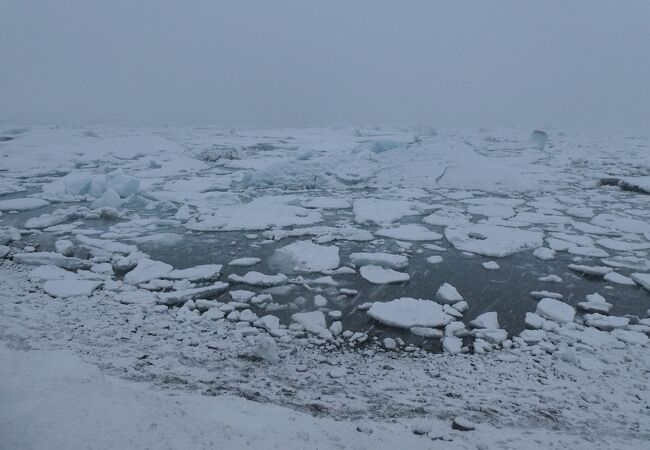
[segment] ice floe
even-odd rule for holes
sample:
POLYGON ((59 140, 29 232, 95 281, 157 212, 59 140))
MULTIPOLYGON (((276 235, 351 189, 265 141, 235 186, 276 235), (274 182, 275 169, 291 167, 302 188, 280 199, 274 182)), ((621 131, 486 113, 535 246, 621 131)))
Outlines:
POLYGON ((319 272, 334 269, 340 265, 339 250, 338 246, 328 246, 316 244, 310 241, 296 241, 286 246, 276 249, 273 255, 270 257, 268 262, 271 267, 277 270, 292 272, 319 272))
POLYGON ((360 275, 369 282, 375 284, 382 284, 401 283, 409 280, 410 276, 406 273, 396 271, 392 269, 386 269, 377 265, 365 265, 360 268, 360 275))
POLYGON ((465 226, 449 227, 445 228, 445 237, 454 247, 460 250, 479 254, 492 257, 504 257, 524 250, 537 248, 541 246, 543 242, 543 234, 539 232, 516 229, 492 225, 479 224, 465 226))
POLYGON ((404 297, 386 302, 375 302, 367 313, 376 320, 386 325, 401 328, 409 329, 413 327, 428 327, 433 328, 445 326, 453 319, 442 310, 442 306, 435 302, 430 300, 417 299, 404 297))
POLYGON ((366 253, 361 252, 357 253, 353 253, 349 255, 350 261, 357 266, 364 265, 377 265, 385 268, 400 269, 405 269, 408 265, 408 258, 405 256, 380 252, 372 253, 366 253))
POLYGON ((44 283, 43 288, 46 293, 54 297, 65 298, 77 296, 83 296, 88 297, 98 288, 103 284, 99 281, 79 280, 61 279, 63 280, 49 280, 44 283))
POLYGON ((420 225, 414 224, 405 224, 407 225, 402 225, 392 228, 385 228, 377 230, 375 234, 379 236, 406 241, 429 241, 442 239, 442 235, 432 231, 420 225))

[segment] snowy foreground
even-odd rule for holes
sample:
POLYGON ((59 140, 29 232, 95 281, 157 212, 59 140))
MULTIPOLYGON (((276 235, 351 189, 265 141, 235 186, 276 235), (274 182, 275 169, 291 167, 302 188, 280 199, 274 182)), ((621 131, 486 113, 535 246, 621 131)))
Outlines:
POLYGON ((0 448, 580 448, 646 448, 650 435, 650 139, 633 134, 533 133, 515 130, 433 130, 427 127, 400 127, 263 130, 208 128, 77 128, 1 126, 0 131, 0 430, 0 448))

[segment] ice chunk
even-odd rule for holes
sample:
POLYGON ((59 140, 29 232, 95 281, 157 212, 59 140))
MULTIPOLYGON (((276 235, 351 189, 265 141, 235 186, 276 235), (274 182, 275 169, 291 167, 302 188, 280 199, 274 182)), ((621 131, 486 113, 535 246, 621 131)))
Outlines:
POLYGON ((262 273, 254 271, 249 271, 243 277, 235 274, 228 275, 230 280, 236 283, 249 284, 247 285, 269 287, 284 284, 286 283, 288 279, 286 275, 282 274, 270 275, 266 275, 262 273))
POLYGON ((634 273, 632 274, 631 275, 631 279, 646 289, 650 291, 650 274, 646 273, 634 273))
POLYGON ((468 225, 470 221, 470 216, 459 211, 447 209, 443 209, 435 212, 423 218, 423 221, 428 224, 440 226, 459 226, 468 225))
POLYGON ((256 294, 252 291, 244 290, 230 290, 229 294, 233 301, 240 302, 247 302, 252 299, 255 295, 256 294))
POLYGON ((459 250, 470 252, 493 257, 502 257, 510 255, 523 250, 540 247, 543 243, 543 233, 493 225, 481 224, 474 224, 472 225, 453 227, 447 227, 445 230, 445 236, 450 243, 459 250))
POLYGON ((173 270, 172 266, 163 262, 145 258, 141 258, 137 263, 134 269, 127 273, 124 277, 124 281, 129 284, 135 285, 149 281, 154 279, 161 278, 173 270))
POLYGON ((650 232, 650 223, 645 220, 635 219, 623 216, 607 213, 599 214, 592 219, 591 223, 597 226, 617 230, 626 233, 641 233, 650 232))
POLYGON ((596 257, 600 258, 607 257, 610 255, 608 253, 601 249, 593 247, 572 246, 567 249, 570 254, 581 256, 592 257, 596 257))
POLYGON ((86 280, 73 280, 66 279, 62 280, 50 280, 45 282, 43 288, 46 293, 54 297, 63 298, 82 296, 90 296, 92 292, 102 285, 103 282, 86 280))
POLYGON ((119 208, 122 204, 122 200, 117 192, 113 189, 109 188, 98 198, 92 202, 91 207, 93 209, 97 209, 106 207, 111 208, 119 208))
POLYGON ((19 198, 4 200, 0 200, 0 211, 25 211, 40 208, 49 205, 48 201, 40 199, 28 197, 29 198, 19 198))
POLYGON ((447 336, 442 340, 443 348, 444 352, 452 355, 460 353, 462 349, 462 341, 460 338, 453 336, 447 336))
POLYGON ((646 250, 650 249, 650 243, 632 242, 623 241, 615 239, 608 238, 596 240, 596 244, 609 249, 617 251, 622 251, 626 252, 633 251, 639 251, 646 250))
POLYGON ((628 344, 638 345, 645 346, 650 342, 650 338, 643 333, 636 331, 630 331, 626 330, 616 329, 611 332, 612 336, 628 344))
POLYGON ((17 228, 10 226, 6 227, 0 227, 0 245, 4 245, 10 242, 15 241, 19 241, 21 238, 21 233, 17 228))
POLYGON ((437 299, 444 303, 453 304, 458 302, 463 301, 463 297, 459 293, 455 287, 448 283, 445 283, 438 288, 436 295, 437 299))
POLYGON ((487 270, 497 270, 500 268, 499 264, 495 261, 490 261, 482 263, 482 266, 487 270))
POLYGON ((534 299, 551 298, 561 300, 563 299, 563 295, 559 293, 552 292, 544 290, 540 291, 531 291, 530 293, 531 297, 536 298, 534 299))
POLYGON ((272 363, 278 362, 280 359, 276 342, 271 336, 265 335, 260 335, 255 338, 255 343, 253 353, 258 358, 265 360, 272 363))
POLYGON ((468 213, 478 215, 482 215, 488 217, 503 218, 507 218, 511 217, 515 215, 514 209, 510 206, 498 204, 485 204, 483 205, 476 205, 470 206, 467 210, 468 213))
POLYGON ((266 329, 269 332, 273 331, 278 329, 280 325, 280 321, 279 318, 273 315, 266 315, 254 321, 254 326, 266 329))
POLYGON ((305 330, 311 333, 318 335, 322 338, 327 339, 332 339, 332 332, 326 328, 326 321, 324 313, 320 311, 313 311, 311 312, 296 313, 292 315, 292 320, 302 325, 305 330))
POLYGON ((212 231, 263 230, 274 227, 304 226, 313 224, 322 220, 322 216, 316 211, 296 206, 286 204, 283 199, 264 197, 259 197, 247 204, 229 205, 217 208, 209 214, 201 215, 199 221, 190 221, 185 225, 188 229, 198 231, 212 231))
POLYGON ((137 248, 136 246, 105 239, 92 238, 81 234, 78 234, 74 237, 95 256, 110 256, 115 253, 125 255, 137 252, 137 248))
POLYGON ((566 213, 572 216, 582 218, 591 218, 595 215, 594 212, 592 208, 584 207, 575 207, 567 208, 566 213))
POLYGON ((610 258, 600 260, 606 265, 613 267, 633 269, 634 270, 643 272, 650 271, 650 259, 633 256, 615 256, 610 258))
POLYGON ((261 262, 261 258, 255 257, 241 257, 243 258, 238 258, 233 260, 228 263, 228 265, 232 266, 241 267, 247 267, 255 265, 261 262))
POLYGON ((368 264, 381 266, 385 268, 402 269, 408 266, 408 258, 402 255, 398 255, 380 252, 375 253, 354 253, 350 254, 350 261, 356 265, 364 265, 368 264))
POLYGON ((217 282, 212 285, 204 287, 187 289, 158 294, 157 299, 157 303, 169 306, 185 304, 188 300, 192 300, 202 298, 213 297, 225 291, 229 287, 229 283, 217 282))
POLYGON ((395 327, 409 329, 413 327, 427 327, 432 328, 444 326, 454 319, 444 312, 441 305, 433 301, 404 297, 386 302, 374 302, 368 312, 369 315, 376 320, 387 325, 395 327))
POLYGON ((57 210, 51 213, 46 213, 39 216, 28 219, 25 223, 25 228, 32 229, 34 228, 39 229, 50 227, 71 221, 81 216, 79 208, 75 207, 57 210))
POLYGON ((537 304, 536 313, 537 314, 547 319, 561 323, 567 323, 572 322, 575 316, 575 311, 573 307, 563 302, 549 298, 544 298, 537 304))
POLYGON ((593 313, 591 314, 585 314, 584 316, 585 324, 589 326, 597 328, 601 330, 608 331, 621 328, 625 328, 629 323, 629 318, 625 317, 608 316, 598 313, 593 313))
POLYGON ((219 278, 223 266, 219 264, 206 264, 183 269, 176 269, 164 275, 164 278, 174 280, 178 280, 187 279, 192 282, 212 280, 219 278))
POLYGON ((181 235, 174 233, 157 233, 145 236, 140 236, 129 239, 138 244, 148 244, 156 246, 173 246, 177 245, 181 242, 183 238, 181 235))
POLYGON ((62 180, 65 194, 74 196, 81 195, 88 193, 91 185, 92 177, 85 174, 79 173, 72 173, 63 177, 62 180))
POLYGON ((65 256, 72 256, 74 253, 74 244, 69 240, 59 240, 55 241, 55 251, 65 256))
POLYGON ((443 332, 439 329, 427 327, 412 327, 408 330, 414 335, 427 338, 433 338, 437 339, 443 337, 443 332))
POLYGON ((70 270, 77 270, 81 268, 85 268, 90 267, 91 264, 87 261, 82 260, 74 257, 67 257, 57 253, 51 252, 33 252, 29 253, 18 253, 13 255, 13 260, 18 263, 32 265, 46 265, 50 264, 70 270))
POLYGON ((612 272, 605 274, 603 278, 607 281, 617 284, 632 286, 636 284, 635 281, 630 278, 616 272, 612 272))
POLYGON ((344 199, 332 197, 315 197, 302 201, 302 206, 308 208, 331 209, 346 209, 351 207, 351 203, 344 199))
POLYGON ((353 210, 355 217, 355 221, 362 224, 369 223, 373 223, 381 225, 386 225, 396 221, 405 216, 419 214, 413 202, 404 200, 365 199, 359 199, 354 202, 353 206, 353 210))
POLYGON ((539 150, 543 150, 546 145, 548 140, 548 136, 546 132, 539 130, 534 130, 530 136, 530 140, 531 144, 535 149, 539 150))
POLYGON ((124 174, 119 172, 114 172, 106 175, 106 183, 108 187, 113 189, 120 197, 125 198, 133 194, 135 194, 139 191, 140 181, 136 178, 124 174))
POLYGON ((277 270, 293 272, 319 272, 337 268, 340 263, 338 246, 327 246, 316 244, 310 241, 297 241, 276 250, 269 260, 269 266, 277 270))
POLYGON ((541 247, 534 250, 533 255, 537 258, 544 261, 550 260, 554 258, 555 258, 555 252, 553 249, 545 247, 541 247))
POLYGON ((496 312, 487 312, 480 315, 470 322, 470 326, 481 329, 494 330, 499 329, 498 318, 496 312))
POLYGON ((407 281, 411 278, 409 275, 405 273, 396 271, 392 269, 384 269, 383 267, 375 265, 367 265, 360 268, 360 275, 369 282, 375 284, 382 284, 399 283, 407 281))
POLYGON ((36 281, 59 280, 75 280, 79 277, 74 273, 54 265, 43 265, 39 266, 30 272, 29 276, 30 280, 36 281))
POLYGON ((541 329, 544 325, 545 319, 540 316, 537 314, 529 312, 528 311, 525 315, 525 325, 533 329, 541 329))
POLYGON ((188 221, 191 217, 190 209, 188 205, 184 204, 177 211, 174 216, 175 219, 184 222, 188 221))
POLYGON ((610 311, 613 305, 607 302, 605 298, 597 293, 586 295, 586 302, 579 302, 577 306, 582 310, 590 312, 594 312, 606 314, 610 311))
POLYGON ((438 240, 442 238, 441 234, 432 231, 423 226, 415 224, 405 224, 407 225, 402 225, 392 228, 384 228, 377 231, 376 234, 383 237, 406 241, 423 241, 438 240))
POLYGON ((355 147, 352 151, 353 154, 361 153, 362 152, 367 151, 378 154, 386 152, 390 150, 399 149, 403 149, 407 148, 407 144, 403 142, 399 142, 391 140, 380 140, 378 141, 370 141, 362 143, 355 147))
POLYGON ((575 264, 569 264, 568 268, 572 270, 588 276, 601 277, 613 271, 614 270, 608 267, 598 266, 591 266, 575 264))

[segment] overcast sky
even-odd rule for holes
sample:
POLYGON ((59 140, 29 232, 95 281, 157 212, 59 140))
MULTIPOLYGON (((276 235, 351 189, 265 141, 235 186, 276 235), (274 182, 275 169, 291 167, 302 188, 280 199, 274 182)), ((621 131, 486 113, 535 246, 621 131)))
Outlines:
POLYGON ((650 0, 438 1, 329 0, 325 1, 113 0, 0 0, 0 118, 64 121, 93 120, 168 123, 208 123, 283 126, 325 125, 340 122, 359 124, 424 122, 439 126, 497 125, 583 127, 650 127, 650 0))

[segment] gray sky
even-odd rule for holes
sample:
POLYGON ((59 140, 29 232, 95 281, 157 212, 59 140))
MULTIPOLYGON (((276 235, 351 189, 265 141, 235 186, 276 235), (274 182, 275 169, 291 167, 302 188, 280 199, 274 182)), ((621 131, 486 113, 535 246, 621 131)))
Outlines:
POLYGON ((266 126, 307 126, 347 121, 355 124, 427 122, 437 126, 494 125, 588 127, 650 127, 650 0, 438 1, 330 0, 326 1, 242 0, 237 1, 107 0, 1 0, 0 5, 0 118, 67 121, 86 120, 122 120, 142 122, 248 124, 266 126))

